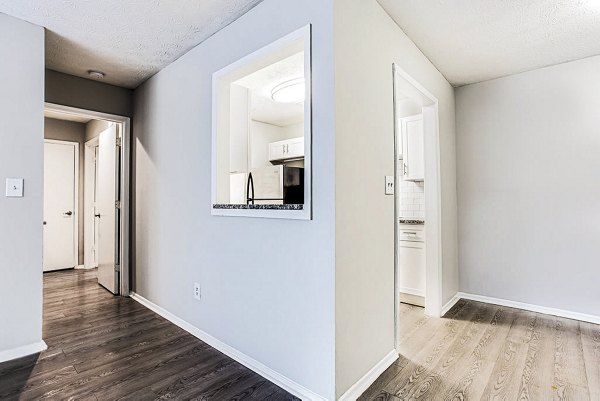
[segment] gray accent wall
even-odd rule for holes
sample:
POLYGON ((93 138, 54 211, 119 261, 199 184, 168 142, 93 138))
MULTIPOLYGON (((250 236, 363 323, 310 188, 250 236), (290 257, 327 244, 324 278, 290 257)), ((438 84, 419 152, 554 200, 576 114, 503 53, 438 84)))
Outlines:
POLYGON ((51 103, 128 117, 132 117, 133 109, 133 90, 110 85, 105 83, 82 78, 47 69, 45 72, 45 101, 51 103))
POLYGON ((458 163, 460 288, 464 292, 594 315, 600 315, 600 122, 600 56, 581 60, 463 87, 456 89, 457 113, 457 155, 458 163))
POLYGON ((84 173, 85 137, 87 124, 71 121, 59 120, 51 118, 44 118, 44 138, 49 139, 76 142, 79 144, 79 179, 78 208, 79 212, 78 216, 79 238, 78 237, 79 246, 78 263, 83 266, 84 260, 84 173))
POLYGON ((44 32, 42 28, 0 13, 0 140, 0 344, 0 352, 37 343, 42 339, 42 219, 43 181, 43 143, 44 123, 43 118, 44 96, 44 32), (5 181, 7 177, 24 178, 24 198, 8 198, 4 196, 5 181))
POLYGON ((239 19, 158 73, 135 91, 134 129, 135 209, 135 292, 214 337, 327 399, 334 399, 334 327, 335 211, 334 207, 335 149, 332 2, 320 0, 265 0, 239 19), (310 23, 313 31, 313 217, 310 221, 211 216, 211 189, 212 73, 310 23), (201 284, 202 300, 197 302, 193 296, 194 281, 201 284))

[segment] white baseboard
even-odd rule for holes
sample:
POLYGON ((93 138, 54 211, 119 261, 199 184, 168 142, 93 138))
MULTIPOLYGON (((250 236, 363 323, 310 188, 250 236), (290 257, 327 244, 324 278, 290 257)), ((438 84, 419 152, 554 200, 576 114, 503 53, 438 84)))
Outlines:
POLYGON ((442 317, 462 298, 458 295, 461 293, 456 293, 442 308, 441 313, 441 317, 442 317))
POLYGON ((42 341, 11 349, 3 351, 0 351, 0 363, 20 358, 38 353, 43 351, 47 349, 46 343, 42 339, 42 341))
POLYGON ((153 311, 194 336, 255 372, 297 397, 303 400, 314 401, 326 401, 326 399, 310 390, 243 353, 219 340, 166 310, 132 291, 130 297, 144 306, 153 311))
POLYGON ((530 304, 502 299, 479 295, 460 292, 457 294, 459 298, 476 301, 492 304, 509 307, 520 309, 566 318, 598 324, 600 324, 600 316, 585 314, 576 312, 553 308, 530 304))
POLYGON ((399 287, 398 290, 399 292, 404 293, 415 296, 424 297, 425 297, 425 291, 408 287, 399 287))
POLYGON ((338 401, 355 401, 364 391, 368 389, 383 372, 398 359, 399 355, 396 350, 392 350, 362 377, 339 398, 338 401))

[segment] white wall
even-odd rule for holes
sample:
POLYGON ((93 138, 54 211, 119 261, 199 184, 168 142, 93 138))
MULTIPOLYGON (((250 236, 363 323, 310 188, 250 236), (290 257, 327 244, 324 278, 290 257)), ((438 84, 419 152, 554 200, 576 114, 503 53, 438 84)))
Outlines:
POLYGON ((442 196, 442 252, 444 281, 443 297, 446 302, 458 291, 458 274, 457 270, 454 95, 453 88, 384 11, 375 0, 336 0, 334 10, 336 106, 336 388, 338 397, 394 348, 394 197, 384 195, 384 175, 394 175, 394 143, 392 63, 396 63, 439 99, 442 196))
POLYGON ((42 251, 43 143, 44 124, 43 117, 44 95, 44 29, 0 13, 0 147, 0 351, 41 342, 42 335, 42 251), (24 198, 7 198, 3 196, 6 177, 24 177, 24 198))
POLYGON ((84 261, 84 172, 85 142, 86 124, 72 121, 61 120, 50 118, 44 118, 44 138, 49 139, 75 142, 79 143, 79 183, 78 206, 79 214, 78 218, 79 234, 78 242, 79 242, 78 264, 83 265, 84 261))
POLYGON ((600 56, 586 59, 459 88, 456 92, 457 105, 460 272, 460 288, 466 292, 600 316, 600 185, 600 56))
POLYGON ((197 327, 311 390, 329 399, 334 399, 334 116, 332 2, 320 0, 265 0, 245 15, 157 74, 135 91, 134 129, 135 187, 135 291, 197 327), (312 221, 225 217, 211 216, 211 73, 311 22, 313 37, 313 204, 314 217, 312 221), (192 292, 195 280, 202 285, 202 302, 194 300, 192 292))

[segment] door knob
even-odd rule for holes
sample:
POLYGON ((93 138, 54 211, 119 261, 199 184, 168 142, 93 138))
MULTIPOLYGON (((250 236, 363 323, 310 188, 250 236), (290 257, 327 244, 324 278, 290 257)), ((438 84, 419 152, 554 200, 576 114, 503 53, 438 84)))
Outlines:
POLYGON ((62 214, 65 216, 70 216, 74 213, 72 211, 68 211, 62 214))
POLYGON ((100 218, 101 215, 99 214, 94 214, 94 217, 99 218, 100 218))

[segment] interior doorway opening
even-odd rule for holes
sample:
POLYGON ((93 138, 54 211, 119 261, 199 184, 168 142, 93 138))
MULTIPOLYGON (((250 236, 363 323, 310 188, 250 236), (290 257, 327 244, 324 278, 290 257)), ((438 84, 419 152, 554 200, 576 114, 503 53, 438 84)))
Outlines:
POLYGON ((395 148, 394 154, 395 164, 395 227, 394 300, 395 344, 397 349, 400 342, 400 331, 401 319, 399 319, 401 302, 424 307, 424 312, 429 315, 440 317, 442 309, 441 230, 441 187, 440 181, 438 99, 434 96, 402 69, 393 64, 395 148))
POLYGON ((97 283, 115 295, 130 296, 129 247, 129 159, 130 125, 129 118, 47 103, 45 107, 43 265, 44 272, 72 269, 96 269, 97 283))

